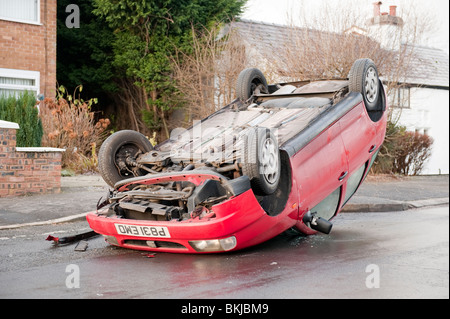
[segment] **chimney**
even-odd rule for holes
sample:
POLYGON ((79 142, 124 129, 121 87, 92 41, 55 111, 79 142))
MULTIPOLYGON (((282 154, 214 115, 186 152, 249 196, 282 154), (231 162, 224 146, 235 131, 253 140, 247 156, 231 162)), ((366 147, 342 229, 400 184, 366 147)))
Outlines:
POLYGON ((373 15, 374 17, 379 16, 380 16, 380 9, 382 2, 380 1, 376 2, 374 2, 373 5, 373 15))
POLYGON ((391 6, 389 6, 389 15, 392 16, 396 16, 396 7, 398 6, 393 5, 391 6))

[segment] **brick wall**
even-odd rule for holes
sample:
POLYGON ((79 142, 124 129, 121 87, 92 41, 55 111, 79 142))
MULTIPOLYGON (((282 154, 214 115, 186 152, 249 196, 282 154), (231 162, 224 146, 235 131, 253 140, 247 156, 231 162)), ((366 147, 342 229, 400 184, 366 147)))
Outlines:
POLYGON ((40 92, 48 97, 54 96, 56 83, 56 24, 57 0, 40 0, 40 24, 29 24, 4 20, 0 20, 0 68, 14 69, 36 71, 40 71, 40 92))
POLYGON ((10 122, 0 121, 0 197, 14 196, 32 194, 59 193, 61 186, 61 159, 63 150, 54 148, 40 148, 16 147, 16 132, 18 125, 10 122))

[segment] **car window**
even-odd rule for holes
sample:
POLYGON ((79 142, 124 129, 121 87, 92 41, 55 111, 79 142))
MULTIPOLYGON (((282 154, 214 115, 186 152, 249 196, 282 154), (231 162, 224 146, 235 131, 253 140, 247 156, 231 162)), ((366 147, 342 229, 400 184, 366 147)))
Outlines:
POLYGON ((325 219, 329 220, 334 216, 336 212, 338 207, 341 194, 341 187, 339 187, 318 204, 311 209, 311 212, 316 214, 317 217, 321 217, 325 219))
POLYGON ((356 191, 362 180, 364 176, 364 172, 366 171, 366 164, 363 164, 361 167, 350 176, 349 177, 347 183, 346 196, 345 194, 344 204, 347 202, 356 191))
POLYGON ((380 147, 372 156, 370 160, 369 166, 366 173, 365 177, 367 177, 368 174, 374 162, 377 157, 378 154, 380 150, 380 147))

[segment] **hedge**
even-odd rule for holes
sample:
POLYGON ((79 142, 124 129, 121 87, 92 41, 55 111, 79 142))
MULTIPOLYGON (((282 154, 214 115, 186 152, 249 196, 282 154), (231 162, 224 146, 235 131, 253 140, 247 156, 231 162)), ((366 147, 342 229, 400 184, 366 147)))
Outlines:
POLYGON ((20 127, 16 135, 16 145, 19 147, 37 147, 41 146, 41 141, 43 133, 43 128, 42 123, 39 117, 39 111, 37 107, 37 103, 35 93, 26 91, 24 92, 17 95, 18 96, 1 94, 0 97, 0 119, 3 120, 18 123, 20 127))

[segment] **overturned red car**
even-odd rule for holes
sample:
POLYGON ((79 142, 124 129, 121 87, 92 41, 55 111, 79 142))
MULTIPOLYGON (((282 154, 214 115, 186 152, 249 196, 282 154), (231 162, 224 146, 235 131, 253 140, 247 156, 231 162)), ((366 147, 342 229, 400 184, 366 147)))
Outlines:
POLYGON ((164 142, 153 147, 143 134, 127 130, 114 133, 103 144, 99 153, 99 169, 104 180, 113 188, 96 211, 86 215, 90 226, 96 232, 103 235, 108 243, 130 249, 183 253, 204 253, 233 251, 261 243, 291 228, 308 235, 318 232, 329 233, 332 227, 331 221, 358 189, 370 169, 384 140, 386 128, 386 96, 375 65, 370 59, 359 59, 353 64, 347 79, 268 84, 260 70, 253 68, 243 70, 237 80, 237 100, 186 129, 181 129, 164 142))

